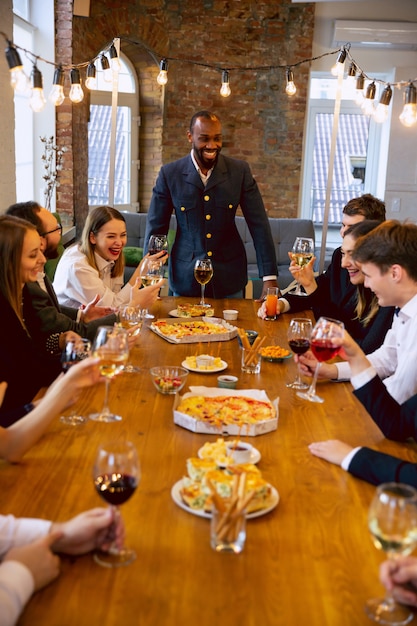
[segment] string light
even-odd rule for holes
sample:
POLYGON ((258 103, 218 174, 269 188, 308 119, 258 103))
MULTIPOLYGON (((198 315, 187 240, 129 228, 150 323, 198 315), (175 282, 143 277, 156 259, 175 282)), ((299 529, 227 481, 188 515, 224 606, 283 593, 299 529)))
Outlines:
POLYGON ((100 54, 101 68, 102 66, 104 80, 107 82, 112 82, 113 78, 113 74, 111 68, 110 69, 110 64, 107 58, 104 54, 100 54))
POLYGON ((356 76, 357 70, 356 65, 353 61, 351 63, 348 70, 347 78, 346 80, 348 84, 355 85, 356 80, 356 76))
POLYGON ((70 70, 70 77, 71 87, 69 96, 71 101, 74 103, 78 103, 82 101, 84 97, 84 93, 81 87, 80 80, 80 73, 78 69, 74 68, 70 70))
POLYGON ((362 107, 363 112, 367 115, 374 115, 374 102, 376 91, 376 86, 374 81, 368 85, 362 107))
POLYGON ((342 48, 339 52, 335 65, 332 67, 331 71, 332 75, 337 77, 338 76, 344 73, 344 65, 347 54, 346 48, 342 48))
POLYGON ((410 127, 417 123, 417 92, 414 84, 410 82, 405 90, 404 95, 404 104, 403 109, 399 117, 401 123, 406 127, 410 127))
POLYGON ((65 98, 63 88, 65 76, 61 66, 54 71, 53 85, 50 93, 48 98, 51 103, 55 106, 59 106, 63 103, 65 98))
POLYGON ((362 106, 364 99, 364 94, 363 92, 365 84, 365 77, 363 73, 362 73, 357 77, 356 82, 356 94, 355 101, 358 106, 362 106))
POLYGON ((222 74, 222 82, 220 90, 220 95, 223 97, 229 97, 231 94, 231 90, 229 82, 229 72, 223 69, 222 74))
POLYGON ((167 84, 168 80, 168 63, 165 58, 160 61, 160 71, 157 78, 157 83, 161 86, 163 86, 167 84))
POLYGON ((46 102, 43 90, 43 82, 42 75, 36 65, 34 65, 32 71, 31 75, 32 81, 32 88, 31 95, 29 100, 29 104, 31 108, 34 112, 38 112, 42 111, 45 106, 46 102))
POLYGON ((112 71, 120 71, 121 67, 121 66, 117 51, 113 43, 110 47, 109 52, 110 60, 110 64, 112 71))
POLYGON ((22 94, 28 91, 29 85, 29 80, 24 71, 20 56, 15 46, 8 39, 8 46, 5 51, 7 63, 8 63, 10 74, 10 83, 15 92, 22 94))
POLYGON ((388 117, 389 113, 389 106, 392 96, 392 90, 390 86, 391 85, 387 85, 382 94, 374 114, 374 118, 375 122, 380 123, 385 122, 388 117))
POLYGON ((89 90, 93 90, 96 89, 97 85, 96 72, 96 68, 94 63, 89 63, 88 68, 87 66, 86 77, 85 85, 89 90))
POLYGON ((286 86, 285 90, 287 95, 291 96, 295 95, 296 91, 296 87, 294 81, 294 77, 293 72, 291 68, 287 68, 286 71, 286 86))

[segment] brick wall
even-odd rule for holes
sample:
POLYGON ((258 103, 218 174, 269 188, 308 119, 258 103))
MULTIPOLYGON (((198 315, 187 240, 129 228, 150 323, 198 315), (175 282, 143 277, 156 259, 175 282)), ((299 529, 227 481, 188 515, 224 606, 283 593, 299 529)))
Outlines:
MULTIPOLYGON (((142 167, 139 176, 139 199, 142 212, 147 210, 154 181, 161 164, 183 156, 189 149, 186 132, 190 117, 196 110, 207 108, 217 113, 223 122, 224 154, 248 160, 259 185, 270 217, 293 217, 297 215, 304 121, 309 67, 304 63, 294 70, 298 93, 290 99, 285 93, 285 70, 268 70, 271 65, 293 64, 311 56, 314 21, 314 4, 292 4, 290 0, 225 2, 218 0, 188 0, 180 3, 173 0, 142 0, 119 2, 108 0, 92 0, 89 18, 75 17, 73 21, 72 46, 73 63, 80 63, 93 57, 116 36, 122 37, 122 49, 136 68, 140 83, 140 113, 142 121, 139 150, 142 167), (155 59, 145 48, 155 52, 157 62, 161 57, 169 57, 169 80, 163 99, 163 89, 156 84, 158 69, 155 59), (230 70, 231 95, 227 100, 219 95, 221 73, 206 65, 222 68, 259 68, 255 70, 230 70), (191 59, 198 64, 184 62, 191 59)), ((74 205, 81 216, 86 210, 87 151, 86 142, 88 106, 84 103, 72 106, 72 122, 67 121, 68 111, 58 112, 59 130, 63 136, 72 132, 74 205)), ((57 38, 70 27, 69 9, 71 0, 56 0, 62 22, 57 21, 57 38)), ((67 191, 61 184, 62 201, 67 191)))

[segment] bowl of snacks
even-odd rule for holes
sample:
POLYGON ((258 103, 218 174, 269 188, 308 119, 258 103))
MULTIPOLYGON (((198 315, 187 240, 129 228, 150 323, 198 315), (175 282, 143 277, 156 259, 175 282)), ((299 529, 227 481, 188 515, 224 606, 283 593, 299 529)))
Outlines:
POLYGON ((271 362, 281 362, 292 357, 292 352, 285 348, 275 345, 267 346, 261 347, 259 351, 263 360, 271 362))
POLYGON ((151 379, 158 392, 165 395, 174 394, 180 391, 185 384, 188 374, 188 370, 182 367, 172 366, 159 366, 150 368, 151 379))

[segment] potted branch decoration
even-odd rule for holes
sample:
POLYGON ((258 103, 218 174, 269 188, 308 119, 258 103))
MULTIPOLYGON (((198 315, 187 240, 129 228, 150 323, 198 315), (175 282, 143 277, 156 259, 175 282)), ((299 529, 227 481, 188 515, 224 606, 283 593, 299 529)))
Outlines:
POLYGON ((43 178, 45 182, 44 193, 44 205, 46 209, 51 210, 51 204, 55 188, 59 186, 59 173, 62 169, 62 164, 63 156, 67 149, 66 147, 58 148, 54 142, 54 137, 40 137, 40 141, 44 144, 44 151, 41 158, 44 163, 44 171, 43 178))

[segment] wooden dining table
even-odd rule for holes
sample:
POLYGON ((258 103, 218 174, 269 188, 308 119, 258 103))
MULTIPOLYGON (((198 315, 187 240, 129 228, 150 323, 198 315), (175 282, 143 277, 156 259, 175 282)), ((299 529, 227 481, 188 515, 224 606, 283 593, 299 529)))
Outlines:
MULTIPOLYGON (((353 394, 350 382, 318 382, 318 391, 325 401, 321 404, 304 401, 285 385, 297 375, 293 357, 279 363, 263 361, 260 374, 242 374, 239 343, 236 338, 220 342, 172 344, 155 334, 149 327, 153 320, 146 320, 129 360, 141 368, 139 373, 122 373, 110 383, 110 407, 124 418, 118 423, 87 422, 84 426, 65 426, 57 417, 39 442, 26 454, 21 464, 0 464, 2 514, 64 520, 90 507, 105 506, 94 489, 92 468, 98 446, 107 441, 125 438, 135 443, 140 459, 143 477, 134 495, 121 507, 126 530, 126 543, 136 551, 137 559, 128 566, 113 568, 100 567, 89 554, 78 557, 62 557, 60 578, 32 596, 18 623, 22 626, 171 626, 366 626, 372 623, 363 611, 366 599, 384 595, 377 570, 384 557, 373 545, 367 527, 367 512, 375 487, 310 454, 309 442, 338 438, 354 446, 364 445, 408 459, 415 458, 416 446, 386 440, 353 394), (258 466, 263 476, 279 493, 279 504, 269 513, 247 521, 247 540, 242 554, 216 553, 210 546, 210 521, 182 509, 172 498, 171 487, 186 474, 186 462, 207 441, 215 441, 218 435, 197 434, 173 423, 173 396, 159 394, 152 384, 149 368, 158 365, 181 365, 186 356, 209 352, 228 363, 223 373, 238 376, 237 389, 264 389, 271 400, 279 398, 278 427, 273 431, 250 439, 261 455, 258 466)), ((286 313, 274 321, 264 321, 257 317, 258 302, 234 300, 212 300, 215 316, 222 317, 223 309, 238 309, 238 319, 231 324, 266 335, 265 345, 276 344, 287 347, 287 329, 292 315, 286 313)), ((102 408, 105 387, 101 383, 85 391, 75 406, 85 415, 102 408)), ((180 302, 195 302, 191 299, 162 297, 151 310, 156 318, 168 318, 180 302)), ((184 393, 191 385, 217 386, 217 373, 189 373, 184 393)))

